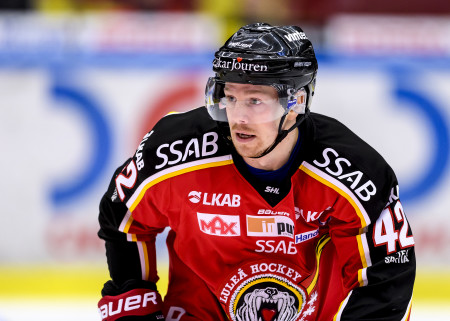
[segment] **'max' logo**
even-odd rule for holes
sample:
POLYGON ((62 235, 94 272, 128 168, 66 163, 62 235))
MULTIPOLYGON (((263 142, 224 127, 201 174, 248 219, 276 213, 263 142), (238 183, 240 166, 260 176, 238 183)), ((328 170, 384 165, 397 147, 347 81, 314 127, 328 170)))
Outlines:
POLYGON ((343 157, 339 157, 339 154, 333 148, 325 148, 322 154, 323 161, 314 160, 313 163, 317 166, 325 169, 325 171, 342 181, 346 181, 351 183, 350 187, 361 200, 365 201, 369 201, 371 197, 376 194, 377 190, 375 184, 370 180, 364 179, 364 175, 361 171, 352 169, 352 165, 350 161, 343 157))
POLYGON ((218 206, 239 207, 240 205, 241 196, 236 194, 218 193, 204 193, 196 191, 191 191, 188 195, 189 201, 195 204, 201 201, 203 205, 214 206, 218 206))
POLYGON ((240 236, 240 221, 238 215, 224 215, 201 213, 197 213, 197 216, 200 230, 204 233, 209 235, 224 236, 240 236))
POLYGON ((167 165, 174 165, 185 160, 193 155, 196 158, 204 157, 214 155, 218 151, 218 147, 217 143, 218 139, 218 134, 215 132, 209 132, 204 134, 201 139, 195 138, 190 139, 187 143, 183 140, 179 140, 175 141, 170 144, 166 143, 159 146, 156 152, 156 156, 162 160, 161 164, 156 165, 154 169, 159 169, 164 167, 167 165))

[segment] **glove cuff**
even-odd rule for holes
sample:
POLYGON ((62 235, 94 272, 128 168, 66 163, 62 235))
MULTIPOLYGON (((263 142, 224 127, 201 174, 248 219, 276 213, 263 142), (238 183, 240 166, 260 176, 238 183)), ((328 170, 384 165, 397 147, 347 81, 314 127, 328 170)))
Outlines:
MULTIPOLYGON (((106 295, 99 301, 98 306, 99 312, 103 321, 114 321, 120 318, 130 316, 142 316, 149 315, 162 310, 162 300, 160 294, 154 290, 140 288, 138 289, 134 289, 124 293, 114 296, 106 295)), ((161 312, 161 317, 155 318, 163 320, 164 318, 161 312)))

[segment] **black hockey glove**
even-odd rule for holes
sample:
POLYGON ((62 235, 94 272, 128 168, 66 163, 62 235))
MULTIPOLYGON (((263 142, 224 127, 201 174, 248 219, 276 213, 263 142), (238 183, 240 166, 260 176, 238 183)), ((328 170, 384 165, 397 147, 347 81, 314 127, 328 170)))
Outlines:
POLYGON ((147 281, 137 280, 129 280, 119 287, 112 281, 106 282, 103 288, 102 293, 103 298, 98 303, 99 312, 103 321, 163 321, 164 317, 162 311, 162 300, 160 294, 157 292, 155 284, 147 281))

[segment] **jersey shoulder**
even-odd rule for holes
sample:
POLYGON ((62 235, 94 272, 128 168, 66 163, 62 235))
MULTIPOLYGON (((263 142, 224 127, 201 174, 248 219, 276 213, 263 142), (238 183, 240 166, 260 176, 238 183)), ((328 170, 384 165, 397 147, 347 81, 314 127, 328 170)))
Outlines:
POLYGON ((211 130, 217 131, 217 125, 215 121, 211 119, 205 107, 200 107, 184 112, 173 112, 166 115, 159 120, 151 130, 154 143, 159 143, 170 142, 180 138, 183 138, 189 136, 195 136, 211 130))
POLYGON ((200 107, 183 113, 172 113, 165 116, 158 121, 151 131, 146 134, 138 146, 134 154, 116 173, 116 185, 121 201, 127 199, 137 191, 141 186, 154 181, 159 181, 174 176, 174 172, 180 173, 190 168, 201 168, 213 163, 219 163, 231 159, 229 149, 215 121, 211 119, 205 107, 200 107))
POLYGON ((397 186, 397 180, 394 171, 382 156, 372 147, 346 126, 334 118, 312 112, 308 122, 308 151, 306 159, 307 164, 323 175, 324 179, 345 187, 347 191, 353 194, 369 212, 374 211, 378 215, 387 203, 393 188, 397 186))
POLYGON ((324 148, 329 148, 333 149, 343 157, 345 157, 351 160, 369 174, 373 171, 377 171, 384 167, 389 170, 391 169, 385 159, 371 146, 341 122, 333 118, 312 112, 310 119, 312 124, 312 137, 314 145, 319 152, 323 151, 324 148))
POLYGON ((138 147, 135 155, 136 163, 141 161, 148 163, 151 172, 198 160, 224 155, 230 153, 220 132, 216 122, 211 119, 205 107, 199 107, 183 113, 172 113, 165 116, 157 122, 153 129, 145 135, 138 147))

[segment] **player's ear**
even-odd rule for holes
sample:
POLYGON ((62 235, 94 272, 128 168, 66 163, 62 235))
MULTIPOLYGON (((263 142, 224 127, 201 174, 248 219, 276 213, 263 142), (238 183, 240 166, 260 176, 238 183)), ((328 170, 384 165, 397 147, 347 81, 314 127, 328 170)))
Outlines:
POLYGON ((295 110, 291 109, 286 116, 286 120, 289 121, 295 121, 297 116, 298 116, 298 114, 295 110))

